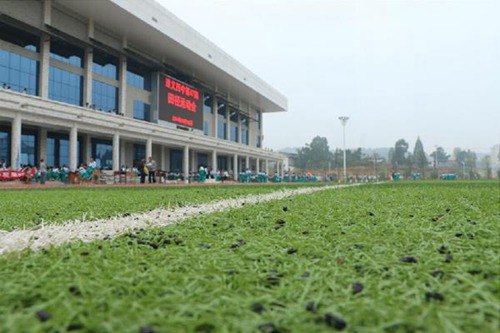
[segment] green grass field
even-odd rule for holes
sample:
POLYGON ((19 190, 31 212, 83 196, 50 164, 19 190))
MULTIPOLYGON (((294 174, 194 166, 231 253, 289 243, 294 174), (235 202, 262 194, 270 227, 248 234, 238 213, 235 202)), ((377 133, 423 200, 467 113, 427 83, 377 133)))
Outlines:
POLYGON ((148 211, 157 208, 173 208, 182 205, 194 204, 227 198, 260 193, 267 193, 281 189, 305 186, 307 184, 274 184, 276 185, 256 186, 237 185, 233 186, 173 187, 110 187, 106 188, 98 187, 74 187, 25 190, 10 190, 0 191, 0 230, 10 230, 14 228, 31 228, 42 223, 59 223, 76 219, 94 220, 100 218, 110 218, 116 215, 148 211))
MULTIPOLYGON (((0 257, 0 332, 333 332, 496 332, 500 331, 500 184, 496 182, 403 182, 325 191, 241 208, 227 212, 200 216, 169 227, 135 231, 114 239, 83 243, 79 242, 38 252, 11 253, 0 257)), ((176 196, 180 204, 188 203, 195 188, 189 188, 184 196, 176 196)), ((39 201, 23 200, 27 211, 32 211, 39 201)), ((224 188, 216 188, 215 198, 230 197, 224 188)), ((132 202, 126 209, 142 210, 132 202)), ((136 197, 135 189, 127 194, 136 197)), ((153 197, 165 192, 152 192, 153 197)), ((13 219, 8 225, 19 223, 13 219)))

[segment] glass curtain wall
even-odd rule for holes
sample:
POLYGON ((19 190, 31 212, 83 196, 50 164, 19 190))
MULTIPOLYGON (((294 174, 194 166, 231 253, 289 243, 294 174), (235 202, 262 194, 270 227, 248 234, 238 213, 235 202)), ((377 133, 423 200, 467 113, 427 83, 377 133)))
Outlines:
POLYGON ((38 95, 38 84, 39 66, 38 57, 40 37, 10 26, 0 22, 0 40, 5 41, 13 46, 8 50, 0 48, 0 88, 26 93, 32 95, 38 95))

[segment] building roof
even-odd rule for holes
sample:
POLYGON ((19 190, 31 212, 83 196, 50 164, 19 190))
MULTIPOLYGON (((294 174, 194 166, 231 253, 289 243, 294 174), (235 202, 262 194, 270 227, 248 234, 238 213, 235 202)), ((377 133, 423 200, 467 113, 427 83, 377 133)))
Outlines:
POLYGON ((174 15, 154 0, 95 0, 77 1, 53 0, 53 2, 77 14, 93 21, 94 25, 102 28, 126 39, 126 45, 157 60, 174 66, 220 93, 227 96, 234 100, 249 103, 260 108, 265 112, 287 111, 287 98, 203 36, 174 15))

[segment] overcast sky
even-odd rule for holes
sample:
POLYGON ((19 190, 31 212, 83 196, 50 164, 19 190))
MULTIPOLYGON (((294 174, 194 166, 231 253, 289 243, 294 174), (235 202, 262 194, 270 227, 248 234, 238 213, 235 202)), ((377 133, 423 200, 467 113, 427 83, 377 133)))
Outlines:
POLYGON ((403 137, 409 142, 411 151, 418 136, 422 139, 425 149, 429 154, 438 144, 450 153, 454 147, 470 148, 476 151, 487 151, 500 140, 500 0, 365 0, 157 0, 172 12, 282 93, 288 98, 289 108, 287 112, 264 115, 265 146, 276 150, 286 147, 302 147, 317 135, 327 137, 331 148, 342 147, 342 128, 338 116, 350 116, 346 129, 347 148, 365 147, 370 148, 394 146, 395 141, 403 137))

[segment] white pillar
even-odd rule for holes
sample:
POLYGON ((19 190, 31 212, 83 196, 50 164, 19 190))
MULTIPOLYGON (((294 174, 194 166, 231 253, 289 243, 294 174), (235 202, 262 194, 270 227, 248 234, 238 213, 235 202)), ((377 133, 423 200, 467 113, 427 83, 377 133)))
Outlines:
POLYGON ((190 152, 190 171, 196 171, 197 169, 197 165, 195 157, 195 152, 196 151, 192 150, 190 152))
POLYGON ((152 139, 150 138, 148 138, 146 144, 146 161, 151 155, 152 157, 152 139))
POLYGON ((250 170, 250 157, 247 155, 245 160, 246 168, 250 170))
POLYGON ((160 162, 160 167, 162 171, 165 171, 166 169, 166 148, 163 146, 160 147, 161 151, 160 162))
POLYGON ((70 130, 69 143, 70 165, 69 166, 70 171, 75 171, 77 168, 77 152, 78 148, 77 145, 78 143, 77 138, 78 130, 76 124, 74 124, 71 128, 70 130))
POLYGON ((269 163, 268 159, 265 159, 265 172, 268 176, 269 174, 269 163))
POLYGON ((255 170, 257 173, 260 172, 260 158, 256 158, 256 170, 255 170))
POLYGON ((115 171, 120 170, 120 159, 119 161, 120 155, 120 137, 119 133, 115 132, 113 136, 113 170, 115 171))
MULTIPOLYGON (((120 145, 120 167, 123 165, 127 165, 126 152, 126 142, 121 142, 120 145)), ((133 163, 135 161, 132 161, 132 165, 133 163)), ((130 166, 133 167, 134 165, 130 166)))
POLYGON ((167 147, 165 147, 165 166, 164 171, 170 172, 170 149, 167 147))
POLYGON ((87 163, 90 159, 92 152, 92 144, 90 134, 87 134, 85 137, 85 144, 83 160, 84 160, 83 163, 87 163))
POLYGON ((50 36, 46 34, 42 34, 41 38, 40 49, 40 56, 39 79, 39 96, 45 99, 48 99, 49 93, 49 72, 50 60, 49 56, 50 52, 50 36))
POLYGON ((230 141, 231 140, 230 133, 231 124, 230 117, 230 109, 228 104, 226 102, 226 107, 225 105, 226 111, 226 120, 225 118, 226 124, 226 140, 230 141))
POLYGON ((90 107, 92 104, 92 83, 93 77, 92 73, 93 67, 93 50, 90 48, 85 49, 84 81, 83 93, 84 95, 84 106, 90 107))
POLYGON ((51 8, 52 0, 44 0, 43 7, 43 23, 46 25, 51 25, 51 8))
POLYGON ((126 103, 126 98, 127 80, 126 82, 127 76, 127 61, 125 56, 120 57, 120 62, 119 73, 120 71, 119 80, 119 98, 117 114, 118 113, 125 115, 127 106, 126 103))
POLYGON ((16 115, 12 123, 11 136, 12 134, 11 143, 11 169, 16 170, 20 168, 21 145, 21 135, 22 121, 20 115, 16 115))
POLYGON ((238 179, 239 174, 238 167, 238 156, 236 153, 233 157, 233 177, 236 182, 238 179))
POLYGON ((213 131, 213 137, 216 138, 218 137, 218 115, 217 104, 218 106, 217 98, 214 94, 213 97, 213 101, 212 105, 213 115, 213 126, 214 130, 213 131))
POLYGON ((183 159, 183 166, 184 180, 186 184, 189 183, 189 146, 185 145, 187 146, 184 146, 183 159))
POLYGON ((213 172, 217 172, 218 168, 217 163, 217 154, 216 150, 213 150, 212 153, 212 168, 213 172))

